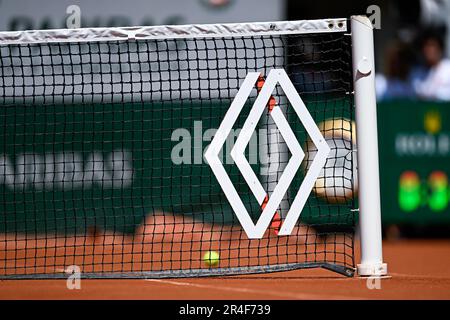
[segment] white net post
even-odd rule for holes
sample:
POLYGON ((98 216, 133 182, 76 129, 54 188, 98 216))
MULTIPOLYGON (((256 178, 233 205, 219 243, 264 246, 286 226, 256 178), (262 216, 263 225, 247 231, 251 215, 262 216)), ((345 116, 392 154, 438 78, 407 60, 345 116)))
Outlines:
POLYGON ((381 276, 387 274, 387 264, 383 263, 382 248, 381 215, 380 195, 378 149, 376 104, 375 83, 373 28, 369 19, 364 16, 353 16, 351 20, 353 60, 354 94, 356 109, 357 149, 359 192, 359 201, 360 211, 359 220, 361 243, 361 262, 357 267, 358 275, 363 276, 381 276))

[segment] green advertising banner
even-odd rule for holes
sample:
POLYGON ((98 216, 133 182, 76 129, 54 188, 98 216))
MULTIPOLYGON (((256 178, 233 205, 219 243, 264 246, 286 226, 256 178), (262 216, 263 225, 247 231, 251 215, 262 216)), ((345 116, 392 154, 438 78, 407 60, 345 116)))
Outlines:
MULTIPOLYGON (((162 211, 220 223, 237 223, 237 219, 210 168, 202 157, 232 100, 222 99, 222 101, 177 102, 139 103, 109 103, 18 105, 3 105, 0 111, 2 130, 0 142, 0 191, 1 197, 0 232, 74 233, 85 232, 90 226, 132 233, 147 215, 162 211)), ((304 223, 314 224, 353 225, 353 201, 326 202, 323 198, 336 199, 336 188, 331 188, 331 194, 319 196, 313 191, 299 219, 304 223)), ((260 129, 265 130, 258 133, 256 148, 251 147, 246 150, 246 155, 262 181, 272 180, 263 176, 265 158, 269 153, 268 143, 267 120, 261 120, 260 129)), ((225 167, 250 214, 256 220, 262 210, 235 165, 224 157, 225 167)), ((342 114, 328 130, 331 145, 344 131, 350 140, 352 129, 347 121, 348 127, 343 129, 343 119, 352 117, 347 99, 335 99, 328 102, 342 114)), ((329 164, 341 166, 338 177, 328 184, 342 183, 341 189, 351 190, 351 160, 338 164, 336 159, 329 164), (344 187, 342 169, 350 171, 344 187)), ((309 103, 310 111, 318 124, 337 113, 326 103, 309 103)), ((289 121, 304 149, 312 151, 305 131, 298 118, 289 112, 289 121)), ((296 193, 303 178, 304 165, 291 186, 291 195, 296 193)), ((351 143, 342 141, 343 159, 351 154, 351 143)), ((235 128, 241 128, 251 105, 250 100, 235 128)), ((235 136, 223 152, 224 156, 229 155, 235 136)), ((342 194, 343 199, 351 200, 351 194, 342 194)))
POLYGON ((382 215, 384 224, 412 224, 417 225, 450 223, 450 206, 449 202, 450 188, 448 181, 450 173, 450 103, 401 101, 378 104, 379 142, 382 207, 382 215))
MULTIPOLYGON (((182 101, 168 109, 162 104, 107 104, 19 106, 3 106, 0 115, 3 131, 0 147, 0 192, 2 196, 1 232, 81 232, 91 225, 129 232, 133 232, 145 216, 157 210, 164 210, 178 214, 189 215, 221 223, 237 222, 220 187, 212 175, 210 168, 202 159, 202 154, 213 135, 209 130, 217 128, 230 103, 224 102, 208 106, 202 104, 185 106, 182 101), (177 164, 172 161, 172 152, 179 152, 189 164, 177 164), (189 144, 185 136, 201 135, 202 145, 189 144)), ((380 103, 378 107, 382 214, 384 224, 437 224, 450 223, 449 187, 448 178, 450 174, 450 104, 405 101, 401 102, 380 103)), ((301 222, 316 224, 353 224, 352 202, 330 203, 313 193, 301 215, 301 222)), ((235 167, 230 165, 230 173, 251 214, 256 218, 261 212, 249 191, 240 188, 245 185, 235 167)), ((311 113, 318 123, 330 117, 322 112, 327 106, 311 105, 311 113)), ((292 122, 300 141, 306 141, 302 127, 292 122)), ((252 165, 256 173, 261 168, 257 165, 252 165)), ((301 172, 292 190, 301 180, 301 172)))

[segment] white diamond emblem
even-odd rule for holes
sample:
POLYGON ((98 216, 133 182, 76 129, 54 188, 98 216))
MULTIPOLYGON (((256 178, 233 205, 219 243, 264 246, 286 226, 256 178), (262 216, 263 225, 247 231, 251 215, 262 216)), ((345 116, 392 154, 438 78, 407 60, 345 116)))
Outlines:
MULTIPOLYGON (((275 104, 270 114, 288 147, 291 153, 291 157, 256 224, 254 224, 233 184, 225 170, 219 158, 219 153, 241 112, 243 107, 260 75, 258 72, 248 73, 205 154, 205 158, 210 166, 243 228, 249 238, 262 238, 297 172, 305 155, 279 106, 275 104)), ((297 221, 317 178, 325 163, 330 150, 328 145, 289 78, 284 69, 272 69, 256 99, 232 150, 231 155, 249 187, 261 206, 268 195, 261 184, 244 155, 245 149, 260 119, 277 84, 279 84, 316 147, 318 151, 294 199, 277 235, 290 235, 297 221)))

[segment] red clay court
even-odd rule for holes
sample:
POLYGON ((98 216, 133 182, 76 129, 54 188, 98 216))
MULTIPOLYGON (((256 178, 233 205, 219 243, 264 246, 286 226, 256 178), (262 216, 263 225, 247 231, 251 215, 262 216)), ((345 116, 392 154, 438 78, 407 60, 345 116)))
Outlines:
POLYGON ((389 278, 381 279, 381 289, 368 290, 365 279, 356 277, 348 278, 320 269, 294 271, 268 274, 211 278, 182 279, 92 280, 81 280, 81 290, 67 290, 65 280, 1 280, 0 299, 450 299, 450 240, 402 240, 394 242, 383 242, 384 256, 389 268, 389 278))

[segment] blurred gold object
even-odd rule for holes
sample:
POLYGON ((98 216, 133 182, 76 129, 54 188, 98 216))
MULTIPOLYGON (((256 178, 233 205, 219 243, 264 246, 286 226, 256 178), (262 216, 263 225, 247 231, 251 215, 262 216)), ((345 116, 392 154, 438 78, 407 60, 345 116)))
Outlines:
MULTIPOLYGON (((330 203, 344 203, 350 200, 355 196, 358 189, 356 166, 356 154, 351 150, 356 150, 356 131, 355 122, 344 118, 334 118, 319 123, 318 127, 326 140, 331 150, 326 163, 324 167, 316 181, 313 191, 317 196, 330 203)), ((305 154, 304 169, 308 170, 317 151, 317 149, 311 141, 307 144, 305 154)))
POLYGON ((436 110, 430 110, 425 114, 424 119, 424 127, 426 132, 430 134, 435 134, 439 132, 441 130, 442 126, 442 121, 440 113, 436 110))

